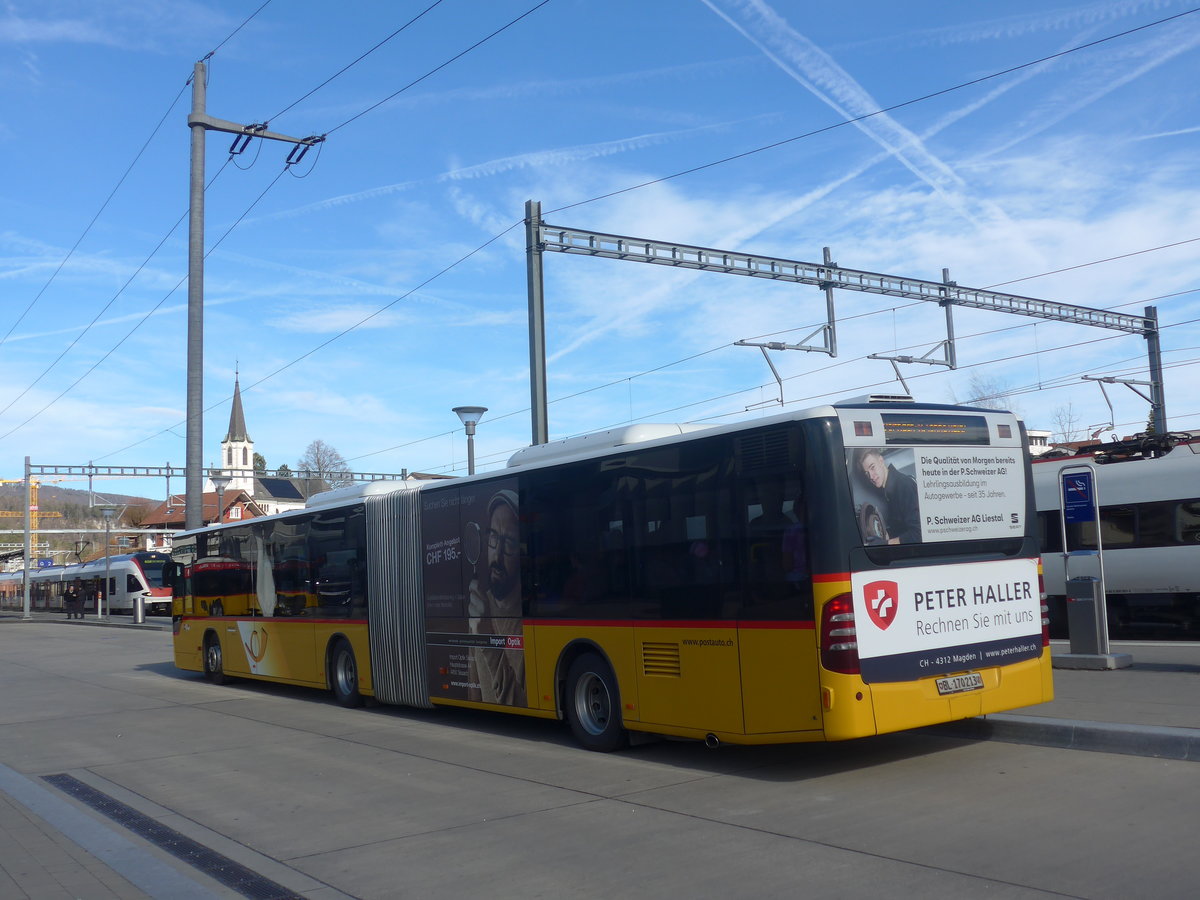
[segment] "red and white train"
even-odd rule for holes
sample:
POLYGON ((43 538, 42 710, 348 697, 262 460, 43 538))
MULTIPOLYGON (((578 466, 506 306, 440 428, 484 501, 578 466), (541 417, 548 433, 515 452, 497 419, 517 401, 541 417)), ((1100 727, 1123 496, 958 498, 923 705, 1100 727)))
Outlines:
MULTIPOLYGON (((162 584, 163 565, 171 558, 168 553, 147 551, 101 558, 84 563, 61 566, 38 567, 30 571, 31 610, 65 612, 64 597, 69 586, 74 585, 82 599, 84 614, 96 614, 98 601, 103 601, 103 613, 132 614, 137 599, 142 598, 146 614, 170 615, 171 590, 162 584), (105 586, 106 566, 109 584, 105 586)), ((24 603, 24 572, 0 573, 0 608, 8 610, 22 610, 24 603)))

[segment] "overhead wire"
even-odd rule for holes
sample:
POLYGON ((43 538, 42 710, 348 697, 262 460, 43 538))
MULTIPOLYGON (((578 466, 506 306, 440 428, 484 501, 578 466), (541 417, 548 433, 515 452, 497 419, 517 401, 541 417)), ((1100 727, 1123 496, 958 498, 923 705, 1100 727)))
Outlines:
MULTIPOLYGON (((0 340, 2 346, 38 302, 74 254, 122 186, 162 127, 191 82, 190 74, 97 211, 48 279, 18 318, 0 340)), ((186 210, 129 278, 76 338, 19 394, 0 410, 0 415, 7 411, 39 383, 82 339, 158 252, 186 215, 186 210)), ((272 0, 266 1, 247 17, 209 53, 209 58, 260 13, 272 0)), ((20 429, 44 410, 2 436, 0 440, 20 429)), ((75 386, 76 382, 59 396, 63 396, 75 386)), ((216 180, 219 171, 210 181, 209 186, 216 180)))
MULTIPOLYGON (((673 361, 642 371, 550 399, 548 404, 553 405, 603 390, 674 367, 734 346, 733 342, 727 342, 673 361)), ((907 303, 839 318, 840 324, 923 305, 926 301, 907 303)), ((1040 322, 1027 322, 968 334, 955 335, 958 342, 1036 326, 1040 322)), ((867 359, 866 355, 847 359, 784 378, 785 382, 822 373, 867 359)), ((1110 306, 1102 308, 1112 310, 1124 306, 1141 305, 1200 291, 1199 287, 1110 306)), ((444 432, 440 434, 361 454, 348 460, 352 461, 391 452, 443 436, 444 432)), ((817 323, 808 324, 752 336, 746 340, 764 340, 802 331, 809 332, 817 323)), ((760 384, 696 402, 701 403, 714 402, 766 387, 770 384, 760 384)), ((530 407, 489 416, 488 425, 528 412, 530 407)), ((1081 268, 1106 262, 1111 259, 1101 259, 1071 267, 1081 268)), ((922 344, 895 348, 899 350, 913 350, 922 344)), ((1033 275, 1018 280, 1040 277, 1033 275)), ((1045 352, 1052 352, 1055 348, 1047 348, 1045 352)), ((668 410, 653 415, 676 411, 668 410)))
POLYGON ((1008 285, 1070 271, 1085 267, 1128 258, 1143 254, 1172 248, 1200 241, 1200 237, 1187 239, 1140 250, 1130 252, 1082 264, 1064 267, 1047 272, 1002 282, 987 286, 982 289, 989 290, 1008 285))
MULTIPOLYGON (((759 385, 730 391, 722 394, 696 400, 677 406, 648 413, 634 418, 599 426, 600 430, 615 427, 633 421, 646 421, 729 399, 759 390, 768 385, 759 385)), ((1060 346, 961 365, 957 369, 969 369, 1031 356, 1044 352, 1055 352, 1084 345, 1102 343, 1128 336, 1123 334, 1109 334, 1087 341, 1074 341, 1060 346)), ((881 380, 864 383, 853 386, 840 386, 833 390, 813 394, 787 401, 786 406, 812 402, 832 395, 844 395, 879 387, 894 382, 894 377, 881 380)), ((805 377, 867 359, 863 356, 852 359, 844 360, 816 370, 810 370, 784 379, 784 382, 805 377)), ((705 421, 715 418, 726 418, 745 414, 746 410, 742 408, 686 421, 693 422, 705 421)), ((1067 378, 1078 377, 1082 372, 1073 375, 1059 376, 1065 382, 1059 386, 1052 383, 1057 379, 1052 379, 1045 389, 1057 389, 1075 384, 1066 382, 1067 378)), ((520 410, 489 418, 490 423, 528 411, 528 407, 520 410)), ((1173 363, 1164 366, 1164 370, 1175 368, 1200 362, 1196 360, 1173 363)), ((944 373, 936 372, 928 372, 908 376, 913 380, 929 377, 944 373)), ((1200 318, 1165 326, 1171 328, 1196 323, 1200 318)), ((1036 388, 1031 389, 1007 392, 1014 395, 1034 392, 1036 388)), ((573 394, 551 400, 551 404, 576 396, 573 394)), ((864 317, 887 312, 889 310, 880 310, 860 315, 864 317)), ((1018 326, 1011 326, 1002 330, 1027 327, 1033 322, 1018 326)), ((384 450, 362 455, 356 459, 389 451, 384 450)), ((976 335, 968 335, 964 337, 985 336, 994 332, 982 332, 976 335)), ((616 380, 605 386, 612 386, 621 382, 616 380)), ((501 454, 506 456, 515 450, 509 450, 501 454)))
MULTIPOLYGON (((1198 7, 1092 41, 1028 62, 1024 63, 915 98, 855 117, 845 119, 836 123, 741 153, 662 177, 653 179, 577 202, 557 207, 546 211, 546 215, 581 206, 604 199, 691 174, 804 139, 875 116, 899 109, 1019 71, 1073 53, 1096 46, 1145 30, 1200 11, 1198 7)), ((576 393, 570 396, 576 396, 622 383, 633 375, 609 383, 576 393)), ((488 419, 491 423, 528 410, 521 410, 488 419)), ((502 232, 489 239, 489 244, 521 223, 515 222, 502 232)), ((358 326, 353 326, 321 345, 322 347, 348 333, 358 326)), ((361 455, 353 458, 358 459, 390 451, 386 449, 361 455)), ((703 355, 724 348, 728 344, 696 354, 703 355)), ((359 114, 360 116, 380 105, 390 97, 359 114)), ((658 370, 679 363, 669 363, 652 371, 658 370)), ((452 268, 468 257, 464 257, 448 268, 452 268)), ((393 301, 383 308, 389 308, 397 301, 393 301)), ((915 301, 913 305, 918 305, 923 301, 915 301)), ((428 284, 428 280, 422 283, 422 287, 428 284)), ((342 124, 348 124, 353 118, 342 124)), ((688 357, 685 361, 695 357, 688 357)))
MULTIPOLYGON (((188 279, 186 273, 125 335, 75 380, 52 400, 22 422, 0 436, 0 440, 4 440, 37 418, 77 386, 123 345, 166 301, 188 279)), ((205 258, 217 249, 229 235, 257 205, 282 177, 286 169, 286 165, 247 208, 212 245, 205 253, 205 258)), ((115 451, 98 458, 104 459, 119 451, 115 451)))
MULTIPOLYGON (((347 120, 334 128, 328 134, 341 128, 375 108, 407 90, 416 84, 419 83, 463 56, 505 31, 528 16, 535 11, 550 2, 550 0, 542 0, 540 2, 519 16, 511 20, 506 24, 490 33, 490 34, 479 40, 449 59, 399 90, 394 92, 386 98, 347 120)), ((345 66, 339 71, 303 96, 280 112, 277 116, 280 115, 289 110, 342 74, 359 62, 364 59, 380 47, 407 28, 431 10, 440 4, 444 0, 436 0, 438 1, 432 4, 416 16, 409 20, 405 25, 398 29, 382 41, 378 42, 374 47, 360 55, 356 60, 345 66)), ((349 329, 335 336, 328 341, 313 348, 307 353, 298 358, 287 365, 276 370, 266 377, 269 378, 299 362, 321 349, 329 343, 339 338, 349 331, 361 326, 371 319, 380 314, 389 308, 407 297, 407 296, 413 292, 411 291, 394 300, 380 309, 362 319, 349 329)), ((479 247, 474 251, 466 255, 459 260, 437 273, 429 279, 430 281, 440 276, 456 266, 484 248, 493 241, 503 236, 511 228, 495 236, 492 240, 487 242, 479 247)), ((38 416, 48 408, 48 407, 44 407, 20 425, 6 433, 0 436, 0 440, 2 440, 21 428, 38 416)), ((51 405, 72 389, 89 373, 94 370, 95 366, 93 366, 79 379, 74 382, 56 398, 56 401, 52 401, 51 405)), ((47 372, 43 372, 34 383, 29 386, 21 395, 9 404, 10 406, 26 394, 47 372)), ((51 368, 62 358, 69 349, 75 345, 82 336, 81 334, 67 349, 64 353, 60 355, 50 367, 51 368)), ((271 0, 266 0, 268 1, 257 9, 254 14, 239 26, 239 30, 255 15, 263 9, 271 0)), ((141 321, 122 339, 121 343, 133 334, 142 323, 141 321)), ((211 57, 225 42, 224 40, 215 49, 207 55, 211 57)), ((246 390, 252 389, 258 382, 252 382, 246 386, 246 390)), ((104 308, 101 312, 101 314, 107 309, 116 298, 114 297, 104 308)), ((266 192, 265 190, 254 203, 250 208, 253 208, 266 192)), ((273 186, 278 179, 278 175, 275 180, 271 182, 267 189, 268 191, 272 185, 273 186)), ((91 324, 95 324, 95 321, 99 319, 99 314, 88 327, 90 330, 91 324)), ((424 284, 418 286, 412 290, 419 290, 424 284)), ((288 171, 290 167, 285 167, 284 171, 288 171)), ((178 226, 178 221, 173 229, 178 226)), ((101 360, 107 358, 107 354, 101 360)), ((234 159, 231 155, 230 160, 234 159)), ((122 448, 126 450, 130 448, 122 448)), ((114 454, 106 454, 110 456, 114 454)), ((178 100, 178 95, 175 99, 178 100)), ((244 218, 245 213, 244 213, 242 218, 244 218)), ((212 249, 215 249, 215 244, 212 249)), ((116 452, 123 452, 121 451, 113 451, 116 452)), ((164 114, 164 121, 166 117, 164 114)), ((121 345, 119 342, 117 346, 121 345)), ((241 218, 237 221, 240 222, 241 218)), ((180 93, 182 95, 182 89, 180 93)), ((87 329, 85 329, 85 334, 87 329)))
MULTIPOLYGON (((495 235, 485 243, 470 251, 409 290, 321 343, 314 346, 300 356, 283 365, 278 367, 259 379, 240 386, 243 393, 251 390, 292 367, 375 318, 484 249, 521 223, 515 223, 507 229, 495 235)), ((169 432, 173 428, 186 424, 186 419, 172 425, 146 438, 98 458, 106 458, 133 448, 153 438, 169 432)), ((227 397, 220 401, 202 410, 207 413, 227 403, 231 398, 227 397)), ((251 209, 247 209, 238 222, 249 213, 251 209)), ((1 440, 8 435, 0 435, 1 440)), ((276 180, 282 176, 282 171, 276 180)))
POLYGON ((434 2, 393 32, 312 89, 267 120, 269 122, 280 117, 310 97, 358 64, 396 37, 443 2, 443 0, 436 0, 434 2))
MULTIPOLYGON (((1095 47, 1200 12, 1197 7, 1023 63, 914 98, 734 155, 549 210, 547 214, 574 208, 708 169, 817 135, 876 116, 891 112, 1090 48, 1095 47)), ((343 337, 455 268, 523 223, 518 220, 390 302, 296 358, 242 389, 251 390, 343 337)), ((342 122, 326 133, 331 134, 371 112, 506 30, 547 4, 551 0, 542 0, 525 12, 440 65, 374 104, 342 122)))
POLYGON ((186 83, 176 95, 132 160, 77 239, 40 289, 0 340, 0 347, 6 342, 13 332, 34 308, 82 243, 139 161, 145 151, 160 129, 186 89, 186 83))
MULTIPOLYGON (((66 255, 30 303, 0 340, 0 347, 4 344, 14 331, 34 307, 73 255, 132 171, 190 83, 190 75, 136 154, 131 162, 66 255)), ((231 38, 239 32, 273 0, 266 0, 263 4, 246 18, 215 47, 207 56, 212 56, 231 38)))
POLYGON ((58 364, 91 330, 103 315, 110 308, 148 264, 189 214, 186 209, 171 227, 117 291, 89 322, 34 379, 29 385, 0 410, 1 416, 24 397, 48 374, 55 368, 58 364))
POLYGON ((326 134, 333 134, 360 118, 364 116, 435 74, 512 27, 552 1, 550 0, 542 0, 538 3, 507 23, 409 83, 329 130, 326 134))
POLYGON ((866 113, 838 121, 807 132, 717 160, 569 204, 545 211, 547 215, 617 196, 725 164, 886 114, 1029 68, 1119 39, 1200 12, 1199 6, 1184 11, 1036 59, 866 113))
POLYGON ((207 55, 209 57, 213 56, 218 51, 231 39, 236 35, 272 2, 272 0, 265 0, 258 8, 245 19, 231 32, 214 47, 207 55))
MULTIPOLYGON (((707 397, 678 406, 660 410, 640 416, 603 426, 599 426, 601 430, 634 421, 643 421, 708 404, 715 403, 762 389, 769 385, 757 385, 730 391, 719 395, 707 397)), ((851 387, 840 387, 834 390, 788 401, 786 405, 813 401, 834 394, 846 394, 881 386, 895 380, 890 378, 880 381, 872 382, 851 387)), ((394 446, 352 457, 348 462, 402 449, 442 437, 451 431, 410 441, 394 446)), ((635 375, 624 379, 619 379, 591 388, 554 398, 549 401, 551 405, 622 383, 627 380, 639 376, 635 375)), ((856 358, 843 360, 815 370, 810 370, 784 379, 784 382, 799 378, 803 378, 857 362, 861 362, 867 358, 862 356, 856 358)), ((724 344, 673 363, 669 363, 641 374, 646 374, 720 350, 734 345, 724 344)), ((965 369, 992 364, 1034 354, 1030 353, 998 358, 960 366, 958 368, 965 369)), ((521 409, 489 417, 488 424, 494 424, 499 421, 528 412, 529 406, 521 409)), ((889 310, 878 310, 852 317, 847 317, 841 321, 848 321, 853 318, 864 318, 884 313, 889 310)), ((1119 338, 1127 335, 1107 335, 1085 343, 1095 343, 1119 338)), ((720 414, 716 417, 727 417, 733 415, 742 415, 747 411, 743 408, 720 414)), ((1071 344, 1035 352, 1053 352, 1070 347, 1079 346, 1079 341, 1071 344)), ((909 376, 913 378, 927 377, 941 373, 931 372, 920 375, 909 376)), ((499 456, 506 457, 516 451, 515 450, 499 451, 499 456)), ((988 335, 994 332, 982 332, 976 335, 965 335, 966 338, 988 335)), ((1021 325, 999 330, 1008 330, 1029 326, 1021 325)), ((1180 324, 1190 324, 1188 321, 1180 324)))

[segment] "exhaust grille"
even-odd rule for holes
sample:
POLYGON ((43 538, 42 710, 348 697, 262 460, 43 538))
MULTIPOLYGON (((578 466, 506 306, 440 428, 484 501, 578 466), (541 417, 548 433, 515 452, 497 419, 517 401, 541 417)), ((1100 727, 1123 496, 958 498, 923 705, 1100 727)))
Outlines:
POLYGON ((681 677, 680 649, 678 644, 668 643, 645 642, 642 646, 643 670, 645 675, 651 676, 674 677, 681 677))

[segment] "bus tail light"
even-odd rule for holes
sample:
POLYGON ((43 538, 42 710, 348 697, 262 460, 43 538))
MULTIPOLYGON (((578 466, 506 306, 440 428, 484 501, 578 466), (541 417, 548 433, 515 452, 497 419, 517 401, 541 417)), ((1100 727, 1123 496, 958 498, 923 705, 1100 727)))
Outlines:
POLYGON ((859 674, 860 666, 852 597, 850 594, 842 594, 833 598, 825 604, 822 613, 820 635, 821 664, 826 670, 847 674, 859 674))
POLYGON ((1045 648, 1050 646, 1049 609, 1047 594, 1045 593, 1044 578, 1041 565, 1039 562, 1038 571, 1038 576, 1040 601, 1042 639, 1042 646, 1045 648))

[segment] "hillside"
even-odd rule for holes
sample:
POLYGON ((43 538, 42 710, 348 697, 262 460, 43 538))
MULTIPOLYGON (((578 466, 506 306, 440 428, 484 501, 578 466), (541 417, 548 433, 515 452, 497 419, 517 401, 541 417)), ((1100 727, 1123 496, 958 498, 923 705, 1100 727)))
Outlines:
MULTIPOLYGON (((57 512, 61 516, 41 519, 41 527, 47 531, 67 531, 63 534, 40 533, 39 542, 46 545, 35 550, 35 557, 50 557, 59 562, 74 559, 78 542, 91 542, 80 550, 82 560, 103 555, 103 535, 94 532, 104 526, 102 514, 90 506, 93 495, 87 491, 42 484, 39 490, 38 505, 42 515, 57 512), (79 529, 79 533, 70 533, 72 529, 79 529)), ((11 533, 0 533, 0 558, 20 556, 23 539, 24 486, 20 484, 0 484, 0 530, 11 533)), ((125 508, 119 519, 113 521, 113 530, 118 530, 121 524, 133 527, 140 521, 146 510, 157 506, 162 500, 134 496, 104 494, 104 502, 124 504, 125 508)), ((128 552, 120 547, 114 534, 111 552, 128 552)))

